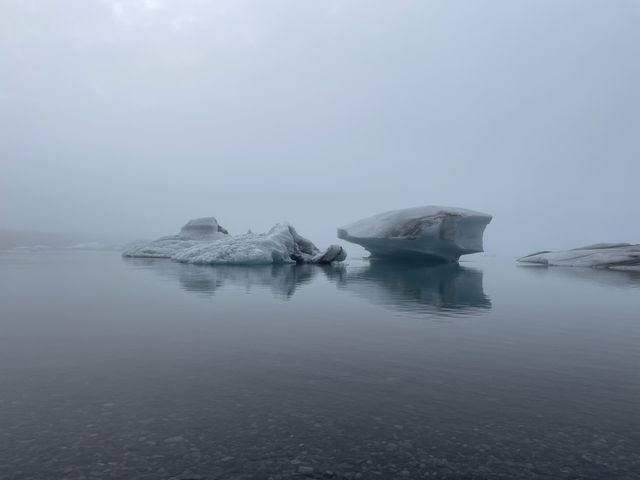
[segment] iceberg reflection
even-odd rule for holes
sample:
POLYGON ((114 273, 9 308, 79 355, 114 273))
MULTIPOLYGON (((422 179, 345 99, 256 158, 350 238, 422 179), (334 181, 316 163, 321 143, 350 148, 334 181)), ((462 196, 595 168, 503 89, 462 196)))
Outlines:
POLYGON ((483 289, 483 271, 464 267, 457 264, 425 265, 400 264, 378 260, 371 260, 368 266, 349 272, 346 279, 349 290, 373 302, 400 310, 422 313, 435 313, 446 316, 458 316, 478 314, 491 308, 491 302, 483 289))
POLYGON ((523 264, 518 267, 532 275, 566 278, 567 280, 589 282, 611 287, 622 288, 640 288, 640 271, 636 270, 615 270, 600 268, 570 267, 549 266, 530 264, 523 264))
POLYGON ((210 296, 225 285, 230 285, 244 287, 248 292, 254 287, 270 289, 275 295, 290 298, 300 286, 310 283, 317 275, 323 274, 331 280, 339 282, 344 276, 344 266, 339 264, 331 265, 325 265, 305 264, 301 265, 289 264, 260 265, 252 266, 222 265, 196 265, 179 263, 167 259, 151 258, 135 258, 123 257, 123 261, 134 267, 150 270, 163 277, 177 280, 183 290, 210 296))
POLYGON ((184 264, 166 259, 150 258, 126 258, 122 260, 135 268, 149 270, 162 277, 175 282, 186 291, 210 297, 225 286, 242 287, 249 293, 253 288, 268 290, 277 296, 287 299, 293 296, 300 287, 319 280, 327 280, 346 292, 374 303, 401 311, 417 313, 435 313, 446 316, 470 315, 491 308, 491 300, 483 293, 483 271, 460 266, 456 264, 416 265, 373 260, 364 264, 299 265, 289 264, 253 266, 198 265, 184 264))

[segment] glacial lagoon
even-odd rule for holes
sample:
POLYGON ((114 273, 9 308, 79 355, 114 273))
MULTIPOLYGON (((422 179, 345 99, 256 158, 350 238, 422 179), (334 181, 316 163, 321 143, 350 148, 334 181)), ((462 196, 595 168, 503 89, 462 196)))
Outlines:
POLYGON ((512 260, 473 255, 457 266, 398 265, 350 258, 345 265, 289 265, 250 267, 195 266, 162 259, 121 258, 115 251, 0 252, 0 479, 284 479, 288 478, 399 479, 415 478, 468 479, 635 479, 640 469, 640 273, 519 266, 512 260))

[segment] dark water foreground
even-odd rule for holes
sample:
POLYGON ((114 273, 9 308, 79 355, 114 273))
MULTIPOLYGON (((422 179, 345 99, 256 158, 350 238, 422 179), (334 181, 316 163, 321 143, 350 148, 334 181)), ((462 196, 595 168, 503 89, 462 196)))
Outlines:
POLYGON ((640 276, 629 273, 519 267, 487 258, 463 267, 410 267, 352 261, 346 267, 196 267, 159 260, 122 260, 117 253, 91 252, 0 253, 0 479, 279 479, 290 478, 397 479, 422 478, 459 479, 640 479, 640 276))

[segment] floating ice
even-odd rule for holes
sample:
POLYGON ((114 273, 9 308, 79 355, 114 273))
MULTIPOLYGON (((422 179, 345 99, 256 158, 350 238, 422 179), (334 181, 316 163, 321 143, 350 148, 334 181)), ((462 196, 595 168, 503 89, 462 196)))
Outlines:
POLYGON ((181 262, 199 264, 244 264, 297 263, 327 263, 344 260, 347 256, 342 247, 334 245, 329 247, 325 252, 321 252, 313 243, 298 234, 292 226, 284 224, 278 224, 265 234, 255 234, 251 233, 228 236, 212 242, 206 242, 177 252, 172 258, 181 262))
POLYGON ((227 236, 227 231, 218 224, 215 218, 211 217, 206 217, 192 220, 183 226, 179 234, 162 237, 152 242, 136 242, 128 247, 123 253, 123 256, 136 257, 171 258, 178 253, 191 247, 202 245, 227 236))
POLYGON ((179 262, 201 264, 248 265, 294 263, 328 263, 345 260, 347 254, 340 246, 332 245, 322 253, 311 241, 299 235, 292 226, 285 224, 275 225, 269 232, 262 234, 247 233, 242 235, 229 235, 225 229, 219 226, 214 218, 209 218, 192 220, 183 227, 180 234, 161 238, 152 242, 135 244, 122 253, 127 257, 150 257, 171 258, 179 262))
POLYGON ((578 248, 570 250, 553 252, 549 251, 538 252, 518 259, 518 262, 544 265, 551 266, 585 267, 611 269, 616 270, 640 270, 640 244, 635 245, 626 243, 603 243, 578 248))
POLYGON ((409 258, 442 261, 457 261, 461 255, 484 251, 482 240, 485 227, 492 219, 491 215, 465 209, 435 206, 426 206, 386 212, 363 219, 338 229, 338 237, 345 240, 361 245, 375 257, 409 258))

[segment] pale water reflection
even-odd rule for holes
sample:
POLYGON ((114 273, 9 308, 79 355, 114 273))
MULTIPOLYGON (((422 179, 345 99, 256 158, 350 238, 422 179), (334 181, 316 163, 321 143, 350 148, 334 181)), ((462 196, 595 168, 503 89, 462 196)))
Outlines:
POLYGON ((139 258, 122 258, 127 265, 153 272, 164 278, 174 280, 177 286, 187 291, 211 296, 225 286, 243 287, 248 293, 253 289, 267 289, 280 298, 289 299, 301 288, 318 278, 323 278, 348 292, 378 304, 395 309, 417 313, 428 313, 452 316, 480 314, 482 310, 491 308, 491 302, 483 289, 483 270, 464 267, 454 264, 417 265, 409 263, 395 263, 382 260, 355 261, 350 264, 319 265, 207 266, 184 264, 165 259, 139 258))
POLYGON ((528 264, 519 264, 517 267, 532 275, 538 276, 542 278, 547 277, 552 278, 554 277, 563 278, 569 281, 581 281, 597 283, 607 286, 622 288, 640 288, 640 270, 618 270, 587 268, 557 267, 551 267, 540 265, 528 264))
POLYGON ((491 302, 483 289, 483 270, 464 267, 454 264, 428 265, 413 265, 409 263, 396 263, 379 260, 371 260, 367 265, 350 269, 346 279, 347 288, 354 294, 364 297, 373 302, 401 311, 411 311, 419 313, 434 313, 447 316, 464 315, 479 315, 484 310, 491 308, 491 302))
POLYGON ((175 280, 178 286, 187 291, 208 295, 212 295, 225 286, 242 287, 249 291, 254 288, 266 288, 278 296, 289 298, 302 286, 309 283, 318 275, 322 275, 331 280, 343 284, 346 270, 343 264, 328 265, 293 265, 289 264, 279 265, 234 266, 222 265, 211 266, 203 265, 194 265, 175 262, 167 259, 147 258, 136 258, 124 257, 123 261, 130 266, 151 271, 165 278, 175 280))

